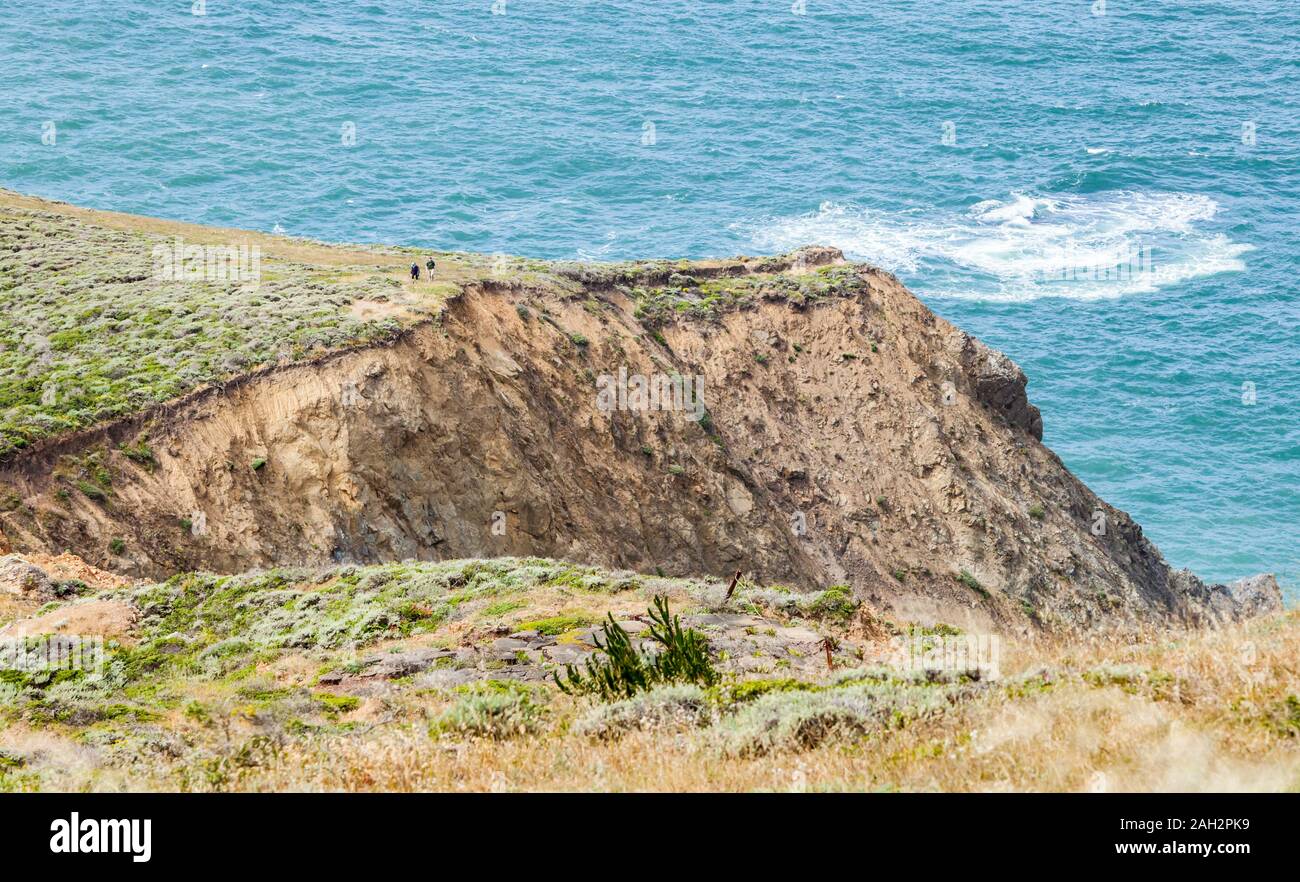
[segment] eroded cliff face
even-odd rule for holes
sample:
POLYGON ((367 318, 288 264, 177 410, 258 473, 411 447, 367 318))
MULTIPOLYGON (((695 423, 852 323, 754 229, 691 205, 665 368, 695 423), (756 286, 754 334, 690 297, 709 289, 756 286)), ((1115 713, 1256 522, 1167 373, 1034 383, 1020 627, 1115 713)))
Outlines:
MULTIPOLYGON (((219 389, 205 389, 161 411, 30 450, 0 469, 12 496, 0 518, 4 538, 14 551, 73 552, 106 569, 160 578, 193 567, 230 573, 272 565, 536 555, 669 575, 751 573, 760 580, 810 588, 843 583, 896 617, 977 627, 1091 627, 1156 622, 1196 624, 1234 618, 1261 602, 1171 571, 1131 518, 1092 495, 1041 442, 1041 417, 1025 396, 1025 377, 1012 362, 937 317, 888 274, 862 265, 846 269, 853 283, 832 297, 802 301, 763 293, 690 320, 645 319, 644 305, 616 275, 574 271, 559 286, 485 280, 467 283, 436 320, 408 329, 389 342, 265 372, 219 389), (628 376, 701 378, 706 411, 605 409, 598 393, 623 369, 628 376), (112 489, 100 494, 78 492, 78 473, 98 468, 112 489)), ((680 291, 770 275, 788 280, 843 260, 829 249, 807 249, 790 259, 677 267, 670 281, 680 291)))

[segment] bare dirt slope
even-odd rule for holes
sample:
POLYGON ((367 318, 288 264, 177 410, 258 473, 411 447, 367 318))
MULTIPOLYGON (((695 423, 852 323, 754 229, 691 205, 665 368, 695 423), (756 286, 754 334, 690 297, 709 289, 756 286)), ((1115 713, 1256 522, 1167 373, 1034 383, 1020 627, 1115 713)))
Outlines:
POLYGON ((0 545, 21 552, 74 552, 99 567, 152 578, 199 567, 227 573, 275 565, 540 555, 650 573, 727 576, 738 569, 804 590, 844 582, 885 612, 919 621, 945 620, 966 627, 1088 627, 1148 621, 1195 624, 1235 618, 1278 604, 1276 586, 1267 579, 1233 590, 1172 572, 1130 517, 1096 498, 1041 442, 1041 417, 1025 396, 1025 377, 1012 362, 934 315, 888 273, 848 263, 831 249, 807 249, 784 258, 591 266, 458 264, 453 289, 434 318, 416 317, 381 342, 267 367, 97 428, 32 444, 0 465, 0 545), (597 387, 622 368, 629 375, 702 377, 706 413, 602 411, 597 387))

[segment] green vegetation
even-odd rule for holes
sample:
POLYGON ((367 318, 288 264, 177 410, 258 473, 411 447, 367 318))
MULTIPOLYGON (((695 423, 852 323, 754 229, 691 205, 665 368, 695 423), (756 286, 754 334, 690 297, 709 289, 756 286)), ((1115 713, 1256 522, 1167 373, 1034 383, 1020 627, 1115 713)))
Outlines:
MULTIPOLYGON (((1031 790, 1068 763, 1069 786, 1086 786, 1100 743, 1116 745, 1125 769, 1153 755, 1148 785, 1166 781, 1169 721, 1240 737, 1246 749, 1289 764, 1300 729, 1300 701, 1291 678, 1300 632, 1295 614, 1261 620, 1244 633, 1258 645, 1255 670, 1282 672, 1266 681, 1218 661, 1239 649, 1242 632, 1208 631, 1137 647, 1126 641, 1067 647, 1009 660, 1000 680, 949 669, 886 666, 851 651, 858 623, 848 585, 805 594, 780 585, 738 584, 732 602, 766 621, 736 621, 734 610, 717 611, 718 580, 656 580, 532 557, 275 570, 238 576, 187 574, 161 584, 100 591, 95 602, 129 602, 138 615, 131 642, 108 640, 101 669, 0 671, 0 730, 17 725, 50 745, 75 746, 85 761, 70 765, 41 748, 0 753, 0 790, 116 788, 124 781, 164 789, 510 789, 650 789, 687 780, 700 789, 860 788, 947 789, 982 787, 1007 771, 1005 756, 1030 765, 1012 784, 1031 790), (562 666, 557 689, 538 679, 559 662, 543 650, 512 660, 499 615, 529 605, 550 614, 513 626, 554 635, 534 645, 585 653, 590 608, 610 611, 585 669, 562 666), (1061 733, 1042 751, 1039 730, 1006 723, 1010 701, 1061 733), (624 592, 654 598, 650 629, 633 635, 617 624, 639 608, 624 592), (701 634, 682 626, 665 597, 699 611, 701 634), (816 637, 842 642, 831 671, 822 666, 816 637), (970 744, 1005 744, 1009 738, 1016 751, 968 750, 970 744), (791 759, 750 766, 744 759, 774 755, 791 759), (646 770, 646 749, 667 753, 646 770), (540 740, 500 745, 521 735, 540 740)), ((941 621, 924 628, 879 620, 883 630, 927 651, 962 631, 941 621)))
POLYGON ((989 596, 987 589, 981 584, 975 576, 966 569, 962 569, 954 578, 966 587, 986 598, 989 596))
POLYGON ((490 604, 484 608, 483 613, 488 616, 500 616, 521 608, 525 606, 524 600, 512 599, 490 604))
POLYGON ((603 642, 600 636, 594 638, 601 655, 587 659, 585 677, 572 665, 567 666, 565 677, 554 674, 555 682, 565 693, 597 695, 608 701, 629 697, 659 685, 684 683, 711 687, 721 679, 709 660, 707 641, 698 631, 681 628, 679 617, 671 615, 665 597, 656 594, 653 608, 648 611, 651 621, 647 636, 661 646, 657 653, 644 654, 636 650, 628 633, 609 614, 607 623, 602 626, 603 642))
POLYGON ((699 728, 713 722, 717 715, 714 704, 704 689, 694 685, 670 685, 656 687, 627 699, 594 705, 573 727, 578 733, 597 740, 613 741, 631 732, 699 728))
POLYGON ((672 275, 664 285, 648 286, 633 283, 627 288, 635 302, 637 318, 652 328, 682 318, 716 320, 727 312, 746 308, 762 300, 786 300, 802 305, 834 297, 851 297, 867 288, 853 266, 824 266, 800 276, 777 273, 703 279, 681 273, 672 275))
POLYGON ((915 684, 892 678, 864 680, 827 689, 812 690, 774 689, 743 706, 734 715, 726 716, 717 727, 716 740, 723 753, 730 756, 750 757, 780 752, 809 750, 828 742, 857 740, 872 731, 891 728, 900 729, 921 718, 941 715, 965 693, 973 691, 969 686, 915 684))
POLYGON ((594 616, 580 613, 571 613, 544 619, 519 623, 517 629, 522 631, 535 630, 544 635, 551 636, 557 636, 575 630, 591 626, 598 620, 594 616))
MULTIPOLYGON (((360 320, 347 309, 356 300, 386 301, 399 285, 376 267, 318 267, 265 260, 258 286, 228 281, 166 281, 156 272, 154 246, 173 247, 173 240, 161 235, 120 231, 87 223, 71 216, 7 207, 0 211, 0 238, 8 245, 0 254, 0 458, 38 439, 78 429, 177 397, 203 384, 217 382, 284 359, 299 360, 330 349, 391 336, 399 327, 392 319, 360 320)), ((144 466, 153 460, 144 442, 123 451, 144 466)))
POLYGON ((537 688, 509 681, 490 680, 460 688, 463 697, 436 718, 430 728, 430 735, 457 734, 496 739, 503 739, 535 732, 539 727, 543 717, 545 697, 537 688))
POLYGON ((1288 694, 1286 698, 1277 704, 1272 715, 1273 726, 1279 734, 1292 738, 1300 737, 1300 697, 1294 694, 1288 694))
POLYGON ((329 693, 317 693, 312 696, 329 714, 343 714, 356 709, 360 704, 360 699, 354 696, 329 693))
POLYGON ((108 497, 108 493, 100 487, 88 481, 78 479, 75 482, 76 487, 87 497, 98 502, 106 501, 108 497))
POLYGON ((124 455, 134 462, 144 467, 151 469, 157 464, 153 450, 148 444, 146 439, 142 437, 133 444, 122 444, 120 448, 124 455))
POLYGON ((810 595, 800 609, 808 616, 819 619, 828 619, 845 622, 858 610, 860 604, 853 595, 851 587, 847 585, 835 585, 823 591, 810 595))
POLYGON ((1035 503, 1030 506, 1028 510, 1029 517, 1035 520, 1043 520, 1045 516, 1045 509, 1041 504, 1035 503))

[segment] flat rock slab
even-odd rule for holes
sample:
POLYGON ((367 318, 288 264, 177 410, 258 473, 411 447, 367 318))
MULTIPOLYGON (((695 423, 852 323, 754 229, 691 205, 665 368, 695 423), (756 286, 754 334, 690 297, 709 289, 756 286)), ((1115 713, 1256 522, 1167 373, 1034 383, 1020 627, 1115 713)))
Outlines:
POLYGON ((584 647, 572 644, 557 644, 543 650, 544 655, 551 661, 557 664, 564 665, 581 663, 593 653, 584 647))
POLYGON ((765 619, 743 614, 721 613, 712 613, 686 617, 682 620, 688 625, 712 629, 761 628, 771 627, 772 623, 765 619))
POLYGON ((776 627, 775 632, 775 637, 780 640, 793 643, 807 643, 820 642, 824 639, 823 635, 809 629, 800 627, 776 627))
POLYGON ((320 678, 318 682, 323 685, 337 685, 346 681, 382 679, 396 679, 425 671, 441 659, 456 657, 452 650, 434 649, 418 649, 402 652, 369 657, 361 662, 363 669, 355 673, 333 672, 320 678))

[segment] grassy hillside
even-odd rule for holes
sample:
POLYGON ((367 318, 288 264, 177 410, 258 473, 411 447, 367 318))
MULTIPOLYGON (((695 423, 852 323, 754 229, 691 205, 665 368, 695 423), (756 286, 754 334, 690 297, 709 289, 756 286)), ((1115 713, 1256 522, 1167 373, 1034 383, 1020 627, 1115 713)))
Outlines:
POLYGON ((146 409, 208 384, 218 383, 266 366, 307 359, 325 352, 388 337, 403 326, 436 314, 439 304, 467 282, 523 285, 562 296, 582 295, 585 286, 619 288, 637 303, 637 314, 650 326, 681 318, 707 319, 767 297, 802 302, 851 294, 862 285, 849 266, 821 267, 801 278, 779 273, 786 266, 775 258, 752 274, 733 262, 644 261, 600 265, 554 263, 503 256, 441 253, 394 247, 336 245, 82 209, 0 190, 0 458, 45 438, 146 409), (260 261, 257 281, 204 278, 197 258, 181 263, 181 278, 161 271, 157 247, 174 254, 178 241, 182 246, 259 248, 260 261), (439 264, 434 278, 411 283, 407 267, 433 256, 439 264), (682 271, 703 270, 701 281, 682 271))
POLYGON ((902 669, 890 662, 900 640, 952 640, 956 631, 940 626, 911 633, 906 624, 882 621, 837 589, 803 595, 742 582, 728 601, 725 583, 614 573, 541 559, 501 559, 265 573, 233 577, 187 574, 160 584, 107 590, 54 602, 0 634, 31 638, 69 623, 96 621, 112 636, 102 674, 3 672, 0 688, 0 789, 575 789, 810 789, 1299 789, 1300 781, 1300 621, 1294 613, 1212 633, 1165 633, 1143 645, 1099 642, 1087 648, 1005 643, 1001 678, 902 669), (566 663, 602 657, 594 645, 608 613, 640 640, 655 595, 707 639, 717 682, 662 684, 624 699, 564 694, 547 677, 566 663))
POLYGON ((454 285, 443 282, 414 286, 402 280, 410 255, 395 249, 368 250, 316 245, 237 231, 226 231, 98 213, 51 210, 44 204, 0 192, 0 457, 39 439, 126 414, 260 367, 390 335, 401 323, 425 316, 454 285), (159 272, 155 246, 173 250, 178 239, 187 245, 230 247, 247 244, 262 249, 258 282, 173 278, 159 272))

